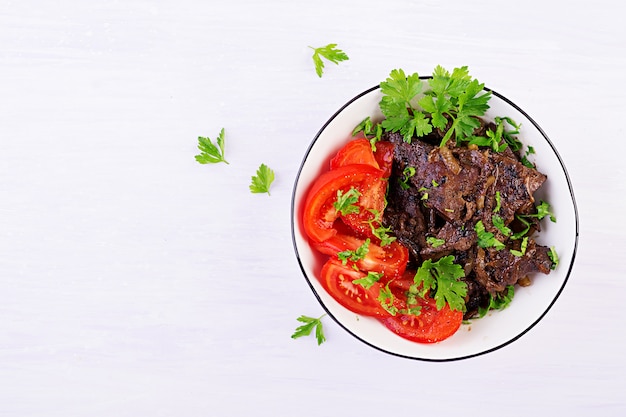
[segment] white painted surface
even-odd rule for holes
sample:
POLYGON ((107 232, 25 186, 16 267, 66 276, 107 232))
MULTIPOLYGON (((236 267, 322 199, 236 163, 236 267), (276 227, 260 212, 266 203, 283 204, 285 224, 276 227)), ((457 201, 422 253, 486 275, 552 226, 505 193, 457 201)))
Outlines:
POLYGON ((508 415, 622 415, 626 412, 624 348, 623 261, 626 227, 621 219, 625 199, 624 140, 626 33, 618 1, 502 2, 319 1, 302 4, 287 1, 171 2, 125 1, 17 1, 0 3, 0 416, 276 416, 393 415, 410 412, 443 415, 486 412, 508 415), (545 130, 566 164, 575 190, 580 218, 580 240, 574 270, 561 297, 542 322, 516 342, 491 354, 460 362, 428 363, 392 357, 362 344, 329 320, 325 321, 328 342, 318 348, 313 338, 291 340, 297 316, 323 313, 305 281, 293 254, 289 220, 292 185, 302 157, 318 128, 348 99, 383 80, 393 67, 427 74, 437 63, 449 68, 468 64, 473 75, 524 108, 545 130), (195 163, 197 135, 214 137, 225 127, 228 165, 204 166, 195 163), (328 64, 323 79, 314 74, 309 45, 319 46, 336 42, 351 58, 339 65, 328 64), (248 184, 260 162, 268 164, 278 175, 270 196, 250 194, 248 184))

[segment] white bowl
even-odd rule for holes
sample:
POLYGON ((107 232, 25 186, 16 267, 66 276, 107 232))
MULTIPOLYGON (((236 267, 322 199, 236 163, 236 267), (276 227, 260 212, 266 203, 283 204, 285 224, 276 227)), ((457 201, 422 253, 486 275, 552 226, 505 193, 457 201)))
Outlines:
POLYGON ((552 142, 532 118, 510 100, 493 91, 485 118, 492 119, 496 116, 508 116, 522 125, 518 140, 535 148, 536 153, 528 158, 549 178, 534 196, 549 202, 557 219, 556 224, 544 218, 537 241, 547 246, 555 246, 559 259, 559 266, 548 275, 538 273, 531 286, 517 289, 512 303, 504 310, 491 312, 483 318, 471 320, 469 324, 463 324, 457 333, 442 342, 431 344, 420 344, 408 341, 392 333, 376 319, 360 316, 346 309, 334 300, 323 288, 316 277, 325 258, 310 247, 303 230, 302 219, 303 203, 308 189, 318 175, 327 170, 329 160, 351 137, 352 129, 368 115, 374 120, 383 119, 378 106, 382 95, 377 85, 353 98, 333 115, 315 136, 303 159, 294 187, 292 199, 292 235, 295 252, 306 281, 326 312, 342 327, 359 340, 381 351, 403 357, 428 361, 448 361, 468 358, 494 351, 518 339, 538 323, 546 314, 560 295, 572 270, 578 242, 578 215, 572 187, 565 166, 552 142))

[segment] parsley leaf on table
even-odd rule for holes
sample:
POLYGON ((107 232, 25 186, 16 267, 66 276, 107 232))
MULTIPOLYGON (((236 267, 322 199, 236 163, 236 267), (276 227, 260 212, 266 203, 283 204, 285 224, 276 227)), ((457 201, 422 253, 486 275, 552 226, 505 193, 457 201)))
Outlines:
POLYGON ((275 174, 274 171, 264 164, 261 164, 257 171, 255 176, 252 176, 252 182, 249 187, 252 193, 266 193, 270 196, 270 188, 275 178, 275 174))
POLYGON ((313 49, 314 53, 312 57, 317 75, 321 78, 323 74, 323 70, 325 65, 322 59, 323 57, 327 60, 336 64, 342 61, 348 60, 349 58, 345 52, 337 48, 337 44, 332 43, 325 46, 316 48, 309 46, 309 48, 313 49))
POLYGON ((215 144, 207 137, 198 137, 198 149, 202 152, 194 157, 199 164, 217 163, 222 162, 228 164, 224 156, 225 149, 224 144, 224 128, 222 128, 217 139, 215 144))
POLYGON ((321 320, 326 314, 324 314, 318 318, 314 318, 302 315, 296 319, 303 324, 297 327, 295 331, 290 337, 294 339, 310 335, 314 329, 318 345, 320 345, 326 341, 321 320))
POLYGON ((437 309, 442 309, 447 302, 452 310, 465 311, 465 303, 464 298, 467 294, 467 284, 459 279, 465 276, 462 266, 454 263, 454 256, 448 255, 435 262, 429 259, 423 262, 415 274, 414 281, 417 286, 422 285, 422 295, 424 295, 430 290, 435 290, 434 298, 436 303, 437 309))

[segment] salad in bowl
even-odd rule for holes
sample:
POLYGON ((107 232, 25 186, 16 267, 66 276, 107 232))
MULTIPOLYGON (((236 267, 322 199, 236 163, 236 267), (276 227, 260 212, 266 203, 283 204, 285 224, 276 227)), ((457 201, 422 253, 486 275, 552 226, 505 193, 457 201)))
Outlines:
POLYGON ((577 243, 578 223, 573 192, 565 167, 551 142, 535 122, 515 104, 471 77, 466 66, 450 71, 438 66, 428 78, 394 69, 386 80, 356 97, 336 113, 317 134, 305 156, 295 184, 292 205, 292 228, 295 251, 304 276, 327 313, 355 337, 378 349, 396 355, 425 360, 453 360, 479 355, 506 345, 532 328, 548 311, 562 291, 572 267, 577 243))

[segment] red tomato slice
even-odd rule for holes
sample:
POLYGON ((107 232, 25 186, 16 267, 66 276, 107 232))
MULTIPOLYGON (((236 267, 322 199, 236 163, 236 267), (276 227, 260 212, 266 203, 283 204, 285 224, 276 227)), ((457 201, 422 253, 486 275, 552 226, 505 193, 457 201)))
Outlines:
POLYGON ((351 164, 326 172, 319 176, 309 191, 305 202, 303 216, 303 225, 305 232, 310 239, 316 242, 321 242, 335 235, 337 231, 333 228, 333 224, 340 214, 335 208, 333 204, 337 199, 337 191, 347 192, 353 187, 361 193, 358 205, 361 206, 359 212, 365 213, 376 199, 368 194, 369 188, 381 178, 381 171, 373 166, 360 164, 351 164))
MULTIPOLYGON (((347 262, 347 267, 357 266, 359 270, 367 272, 369 271, 383 273, 387 279, 382 282, 386 283, 390 278, 399 277, 404 273, 409 258, 408 251, 405 247, 396 241, 388 245, 382 247, 373 242, 370 242, 368 251, 363 258, 355 262, 347 262)), ((339 233, 334 236, 320 243, 314 243, 314 247, 322 253, 336 257, 338 253, 349 250, 354 252, 365 243, 365 239, 341 233, 339 233)))
POLYGON ((380 222, 375 222, 371 225, 370 223, 376 219, 377 213, 381 216, 386 204, 386 193, 388 185, 388 180, 380 178, 369 183, 367 188, 361 191, 361 195, 359 199, 359 205, 363 208, 357 213, 352 213, 342 217, 343 221, 358 235, 370 237, 374 237, 372 230, 372 225, 376 228, 380 226, 380 222))
POLYGON ((365 139, 355 139, 350 141, 342 148, 338 152, 330 161, 330 170, 335 169, 338 167, 353 164, 363 164, 370 165, 376 168, 380 168, 372 150, 369 140, 365 139))
POLYGON ((376 151, 374 151, 374 157, 377 162, 379 167, 383 172, 383 178, 389 178, 391 175, 393 163, 394 151, 395 145, 388 141, 380 141, 376 143, 376 151))
MULTIPOLYGON (((434 343, 442 341, 454 334, 459 328, 462 322, 463 314, 461 311, 452 311, 447 304, 441 310, 437 310, 435 301, 432 298, 428 297, 424 299, 418 298, 421 309, 420 315, 403 314, 399 313, 394 316, 390 315, 379 319, 386 327, 401 337, 419 343, 434 343)), ((406 292, 413 282, 414 271, 406 271, 402 279, 391 281, 390 288, 396 299, 396 305, 401 309, 406 307, 406 292)))
POLYGON ((353 281, 364 277, 368 274, 343 265, 340 261, 330 258, 322 268, 320 276, 320 282, 325 289, 336 301, 349 310, 357 314, 382 317, 388 314, 381 306, 377 300, 380 288, 380 284, 377 283, 368 289, 359 284, 354 284, 353 281))

